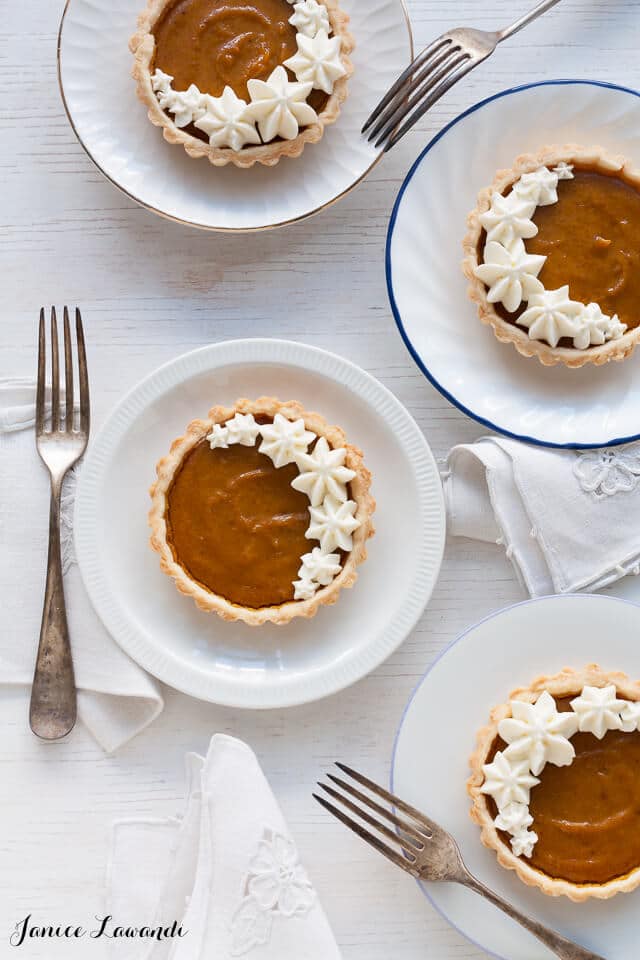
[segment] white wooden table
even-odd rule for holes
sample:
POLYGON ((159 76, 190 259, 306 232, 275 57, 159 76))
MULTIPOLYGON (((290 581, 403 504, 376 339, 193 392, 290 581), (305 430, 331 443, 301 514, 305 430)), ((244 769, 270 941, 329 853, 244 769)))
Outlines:
MULTIPOLYGON (((315 219, 288 229, 247 236, 207 234, 170 224, 134 205, 100 176, 75 140, 61 106, 56 79, 55 44, 61 2, 4 0, 0 22, 2 232, 0 246, 3 309, 0 330, 0 374, 33 374, 37 311, 41 304, 79 303, 83 309, 89 341, 95 427, 127 389, 161 363, 189 349, 223 338, 259 335, 298 339, 339 352, 380 378, 410 409, 439 457, 455 443, 474 439, 482 431, 436 393, 413 364, 395 329, 388 304, 382 269, 386 225, 397 189, 412 160, 434 132, 474 101, 514 84, 558 76, 606 79, 640 87, 640 13, 637 0, 568 0, 501 50, 466 82, 454 89, 353 194, 315 219)), ((404 646, 370 677, 327 702, 283 712, 242 713, 200 703, 166 689, 166 710, 157 722, 117 755, 107 759, 82 727, 66 743, 43 747, 27 733, 25 694, 0 688, 0 958, 14 955, 7 943, 10 928, 30 911, 39 923, 86 922, 101 911, 109 825, 119 816, 172 814, 181 808, 184 752, 205 749, 211 733, 221 730, 246 739, 258 753, 314 878, 346 960, 458 960, 483 957, 427 905, 415 885, 324 814, 311 798, 312 783, 339 757, 386 781, 394 736, 403 706, 422 672, 441 648, 472 622, 524 596, 501 549, 451 540, 433 601, 404 646)), ((527 0, 409 0, 417 50, 447 28, 465 23, 488 28, 504 25, 528 6, 527 0)), ((24 958, 103 958, 103 943, 35 941, 15 954, 24 958)), ((19 564, 19 543, 1 546, 15 551, 19 564)))

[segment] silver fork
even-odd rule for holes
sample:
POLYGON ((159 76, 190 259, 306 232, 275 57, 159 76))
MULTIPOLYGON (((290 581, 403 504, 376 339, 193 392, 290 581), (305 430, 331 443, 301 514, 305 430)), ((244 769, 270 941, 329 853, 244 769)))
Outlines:
POLYGON ((317 784, 342 807, 359 817, 360 823, 325 798, 314 793, 314 798, 339 820, 395 864, 417 879, 458 883, 480 894, 525 928, 562 960, 604 960, 600 956, 575 944, 519 911, 480 882, 466 868, 455 840, 448 832, 416 809, 346 765, 337 762, 337 767, 349 778, 394 808, 390 810, 345 779, 330 774, 326 775, 338 789, 321 782, 317 784), (374 829, 380 836, 374 834, 361 823, 374 829))
POLYGON ((63 583, 60 541, 60 498, 65 475, 86 450, 90 427, 90 401, 84 336, 80 311, 75 309, 75 327, 78 363, 79 409, 78 423, 74 423, 74 385, 72 340, 68 310, 65 305, 63 316, 64 340, 64 405, 61 400, 57 321, 55 307, 51 308, 50 330, 51 348, 51 416, 48 424, 46 412, 46 336, 44 307, 40 310, 36 410, 36 446, 41 459, 49 470, 51 482, 48 563, 41 631, 30 702, 30 726, 35 735, 46 740, 58 740, 70 732, 76 722, 77 702, 72 656, 68 632, 63 583))
POLYGON ((437 101, 456 83, 493 53, 499 43, 510 37, 557 4, 561 0, 542 0, 534 9, 503 30, 490 32, 469 28, 458 28, 445 33, 419 54, 393 85, 376 107, 362 128, 362 133, 368 133, 368 141, 375 140, 375 147, 385 144, 384 151, 390 150, 437 101))

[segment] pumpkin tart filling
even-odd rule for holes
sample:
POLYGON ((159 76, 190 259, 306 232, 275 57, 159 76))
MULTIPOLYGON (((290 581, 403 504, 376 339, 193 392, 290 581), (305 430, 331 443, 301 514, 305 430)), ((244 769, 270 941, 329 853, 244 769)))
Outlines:
POLYGON ((536 155, 520 156, 512 170, 499 172, 493 185, 480 193, 476 210, 469 215, 469 231, 464 242, 464 273, 471 282, 469 293, 483 322, 490 324, 499 340, 512 343, 524 356, 535 356, 546 365, 561 363, 571 367, 626 358, 633 350, 640 333, 640 176, 624 158, 613 157, 600 148, 548 147, 536 155))
POLYGON ((369 492, 370 475, 364 465, 361 452, 347 442, 343 432, 294 402, 284 403, 269 397, 254 401, 239 400, 234 407, 214 407, 206 420, 194 420, 157 466, 157 480, 151 489, 152 507, 149 515, 152 548, 160 555, 161 569, 173 578, 179 591, 191 597, 201 609, 215 612, 226 620, 242 620, 251 625, 289 622, 294 616, 313 616, 321 605, 335 602, 342 588, 354 585, 357 565, 366 558, 365 541, 374 533, 371 518, 375 504, 369 492))
POLYGON ((173 77, 173 87, 178 90, 187 90, 191 84, 217 98, 228 85, 238 97, 248 99, 247 81, 252 78, 266 79, 276 66, 296 53, 296 30, 288 21, 291 15, 291 6, 287 0, 220 0, 216 4, 210 0, 179 0, 165 10, 154 28, 156 44, 155 66, 173 77))
POLYGON ((526 883, 539 886, 544 892, 582 900, 592 896, 602 898, 640 886, 640 687, 621 674, 606 674, 593 664, 580 673, 566 670, 555 677, 538 679, 531 687, 513 692, 511 702, 493 710, 489 726, 479 733, 478 748, 471 761, 473 774, 468 787, 473 800, 472 817, 482 828, 482 842, 496 850, 500 864, 516 871, 526 883))
POLYGON ((208 589, 225 597, 233 603, 254 608, 280 604, 293 599, 300 559, 311 547, 305 535, 309 522, 307 497, 290 486, 298 471, 294 463, 277 470, 270 458, 259 452, 257 448, 238 445, 212 451, 206 441, 200 441, 186 456, 169 489, 167 497, 167 538, 176 559, 192 577, 208 589))
POLYGON ((133 72, 139 98, 147 105, 150 122, 163 128, 164 137, 171 143, 181 144, 191 158, 205 156, 215 165, 251 166, 257 162, 272 166, 283 156, 299 156, 306 143, 320 140, 325 126, 334 122, 347 95, 347 82, 353 68, 349 56, 354 43, 347 29, 348 17, 337 7, 337 0, 151 0, 138 19, 138 31, 129 43, 135 58, 133 72))
MULTIPOLYGON (((531 789, 529 808, 538 838, 529 863, 549 876, 578 884, 604 884, 640 866, 640 780, 635 771, 640 770, 640 732, 608 731, 601 742, 588 733, 578 733, 571 738, 577 754, 569 767, 558 767, 548 764, 539 776, 540 783, 531 789)), ((497 737, 490 752, 491 759, 508 745, 497 737)), ((570 710, 570 698, 558 698, 555 703, 559 712, 570 710)), ((496 817, 499 810, 491 797, 488 804, 496 817)), ((502 832, 501 837, 508 845, 510 837, 502 832)))
POLYGON ((533 219, 539 233, 527 243, 528 251, 548 257, 539 276, 546 289, 554 289, 568 283, 571 299, 587 303, 597 302, 607 315, 616 315, 630 330, 640 325, 640 192, 636 186, 619 177, 586 167, 574 169, 574 179, 561 181, 558 186, 558 204, 537 208, 533 219))
MULTIPOLYGON (((238 98, 249 101, 248 81, 252 79, 267 80, 276 67, 297 52, 296 28, 288 22, 293 8, 288 0, 218 0, 217 5, 210 0, 178 0, 173 6, 168 7, 154 28, 156 47, 154 68, 173 77, 172 85, 175 90, 188 90, 192 84, 214 97, 221 97, 226 87, 230 87, 238 98)), ((312 90, 306 101, 317 113, 321 112, 329 97, 321 90, 312 90)), ((198 139, 207 140, 206 132, 189 123, 189 132, 198 139)))

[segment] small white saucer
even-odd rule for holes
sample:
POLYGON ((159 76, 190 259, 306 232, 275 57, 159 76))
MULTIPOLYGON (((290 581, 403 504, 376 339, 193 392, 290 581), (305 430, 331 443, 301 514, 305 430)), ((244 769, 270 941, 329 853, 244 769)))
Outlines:
POLYGON ((126 194, 145 207, 172 220, 205 229, 235 231, 264 229, 289 224, 323 210, 357 185, 382 156, 359 132, 371 110, 413 57, 411 28, 403 0, 345 0, 340 5, 350 16, 356 47, 352 57, 355 72, 349 82, 349 94, 337 122, 326 130, 320 143, 307 145, 300 158, 282 161, 273 168, 256 166, 247 170, 212 167, 206 159, 191 160, 181 147, 164 142, 161 131, 147 120, 145 108, 138 100, 131 75, 132 57, 127 45, 146 0, 67 0, 58 39, 58 71, 61 92, 70 122, 80 142, 102 173, 126 194))
POLYGON ((291 706, 324 697, 355 682, 380 664, 408 635, 425 607, 437 579, 444 547, 445 511, 438 469, 424 436, 407 411, 385 387, 360 368, 324 350, 289 341, 257 339, 222 342, 185 354, 148 376, 121 401, 92 444, 80 474, 75 513, 75 538, 79 564, 90 598, 109 632, 129 655, 160 680, 198 698, 230 706, 256 708, 291 706), (353 589, 344 591, 334 606, 322 608, 313 620, 297 619, 282 627, 229 623, 197 609, 160 570, 158 558, 150 548, 147 515, 150 504, 148 490, 155 477, 155 465, 191 420, 204 415, 215 404, 231 404, 238 398, 264 395, 299 400, 307 409, 320 411, 330 422, 341 424, 350 440, 364 451, 365 463, 372 472, 376 531, 353 589))
POLYGON ((467 282, 461 273, 462 245, 468 213, 475 208, 478 191, 492 182, 497 170, 510 167, 519 154, 538 150, 546 144, 574 143, 603 146, 629 158, 640 168, 640 93, 621 87, 589 81, 558 80, 507 90, 476 105, 448 125, 427 147, 408 174, 396 201, 387 237, 387 279, 392 308, 404 341, 424 375, 458 408, 492 430, 530 442, 561 447, 594 447, 625 442, 640 437, 640 352, 621 363, 570 370, 561 366, 546 369, 535 359, 521 357, 512 345, 499 343, 490 327, 483 326, 466 294, 467 282))
MULTIPOLYGON (((447 648, 426 673, 404 712, 395 746, 392 767, 392 791, 419 808, 451 832, 457 840, 468 868, 484 883, 526 913, 609 960, 636 960, 638 953, 638 894, 619 895, 611 900, 575 904, 564 898, 554 899, 524 885, 513 873, 498 866, 496 855, 481 844, 479 828, 470 820, 466 783, 477 731, 487 722, 492 707, 506 700, 512 690, 542 674, 553 674, 568 666, 576 668, 596 662, 606 669, 623 671, 634 678, 640 677, 640 607, 622 600, 596 595, 574 595, 543 598, 512 606, 477 624, 447 648)), ((553 960, 554 955, 517 924, 480 897, 454 884, 425 884, 420 886, 436 909, 467 938, 501 960, 553 960)))

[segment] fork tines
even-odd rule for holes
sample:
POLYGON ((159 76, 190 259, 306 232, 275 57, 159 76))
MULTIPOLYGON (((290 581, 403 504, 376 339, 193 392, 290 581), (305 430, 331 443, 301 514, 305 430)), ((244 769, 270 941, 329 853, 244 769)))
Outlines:
POLYGON ((395 864, 416 877, 420 874, 416 858, 431 838, 435 824, 417 810, 353 769, 342 763, 335 763, 344 775, 366 789, 367 794, 347 780, 329 773, 327 777, 335 786, 322 783, 317 783, 339 806, 331 802, 324 797, 314 793, 314 797, 325 809, 395 864), (405 816, 401 816, 377 801, 383 800, 405 816), (375 835, 363 823, 375 830, 375 835), (354 819, 345 810, 359 818, 354 819), (391 824, 396 830, 391 829, 387 824, 391 824))
POLYGON ((362 128, 362 133, 368 133, 368 141, 375 140, 375 146, 379 147, 386 141, 384 150, 389 150, 422 116, 445 93, 476 64, 469 53, 458 41, 454 34, 444 34, 423 51, 401 75, 376 107, 362 128))
POLYGON ((74 431, 74 380, 73 345, 68 307, 63 306, 64 377, 64 418, 62 415, 58 325, 55 307, 51 306, 50 316, 51 368, 51 411, 49 428, 47 431, 47 405, 46 401, 47 367, 47 335, 44 306, 40 311, 38 351, 38 366, 36 404, 36 434, 64 432, 69 433, 75 432, 88 433, 89 427, 89 390, 85 341, 80 310, 75 308, 75 336, 78 367, 79 407, 79 421, 74 431))

